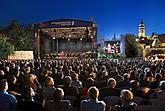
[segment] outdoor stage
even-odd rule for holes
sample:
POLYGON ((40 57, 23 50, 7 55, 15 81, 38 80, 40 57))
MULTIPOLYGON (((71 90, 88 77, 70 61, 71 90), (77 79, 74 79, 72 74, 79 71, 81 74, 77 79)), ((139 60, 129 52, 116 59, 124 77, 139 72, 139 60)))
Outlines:
POLYGON ((46 55, 54 54, 58 55, 62 52, 64 52, 64 54, 71 54, 75 53, 75 56, 80 53, 80 54, 83 53, 92 52, 96 51, 97 47, 97 30, 96 25, 93 21, 89 21, 70 19, 65 19, 61 18, 63 19, 57 19, 52 21, 42 22, 38 23, 34 25, 35 38, 37 42, 36 44, 37 48, 36 53, 37 51, 37 56, 38 58, 43 57, 46 55))

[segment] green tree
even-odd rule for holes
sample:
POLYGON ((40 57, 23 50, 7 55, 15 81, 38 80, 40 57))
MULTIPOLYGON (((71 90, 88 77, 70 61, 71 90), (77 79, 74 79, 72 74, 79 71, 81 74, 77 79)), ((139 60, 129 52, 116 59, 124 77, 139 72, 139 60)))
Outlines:
POLYGON ((126 57, 137 57, 142 56, 142 48, 139 43, 139 42, 136 41, 137 37, 135 35, 131 34, 127 34, 123 37, 125 37, 125 49, 126 47, 125 51, 126 57))
POLYGON ((32 25, 30 25, 32 24, 24 25, 17 23, 17 21, 16 20, 12 20, 8 23, 10 24, 5 28, 5 32, 7 32, 5 34, 9 39, 11 43, 15 46, 15 50, 25 50, 23 51, 30 50, 34 50, 35 47, 33 43, 33 32, 32 25))
POLYGON ((0 58, 3 58, 8 56, 9 55, 13 54, 14 52, 14 46, 11 44, 10 43, 8 40, 8 38, 1 34, 0 35, 0 50, 1 48, 0 53, 0 58))

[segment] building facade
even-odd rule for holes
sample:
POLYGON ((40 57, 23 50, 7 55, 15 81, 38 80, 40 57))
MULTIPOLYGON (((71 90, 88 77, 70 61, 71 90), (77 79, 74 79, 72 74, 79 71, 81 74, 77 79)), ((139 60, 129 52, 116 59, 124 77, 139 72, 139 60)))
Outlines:
POLYGON ((141 19, 138 29, 138 41, 143 49, 143 58, 147 60, 151 59, 152 60, 165 60, 165 34, 160 34, 152 33, 152 35, 150 36, 146 36, 145 34, 145 30, 144 23, 141 19))

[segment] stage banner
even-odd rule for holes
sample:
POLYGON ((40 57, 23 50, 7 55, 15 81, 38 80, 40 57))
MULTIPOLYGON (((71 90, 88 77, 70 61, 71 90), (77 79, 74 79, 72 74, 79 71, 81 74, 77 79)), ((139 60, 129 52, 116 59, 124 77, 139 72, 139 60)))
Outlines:
POLYGON ((14 54, 13 54, 9 56, 8 57, 9 60, 33 60, 34 58, 33 51, 15 51, 14 54))

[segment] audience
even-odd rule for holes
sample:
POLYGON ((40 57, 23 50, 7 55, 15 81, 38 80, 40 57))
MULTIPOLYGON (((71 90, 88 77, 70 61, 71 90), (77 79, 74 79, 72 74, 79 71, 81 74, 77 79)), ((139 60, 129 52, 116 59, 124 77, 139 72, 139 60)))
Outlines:
MULTIPOLYGON (((65 107, 70 107, 69 103, 73 108, 67 109, 77 111, 81 110, 85 111, 85 105, 88 108, 95 108, 95 110, 97 105, 99 110, 103 110, 110 111, 115 109, 115 105, 118 106, 122 106, 122 108, 126 108, 126 104, 130 105, 137 106, 134 100, 138 97, 146 99, 149 101, 152 99, 161 100, 159 101, 164 107, 162 100, 163 98, 165 74, 165 61, 155 61, 155 62, 140 60, 142 59, 128 59, 115 61, 111 60, 99 59, 92 59, 88 58, 80 59, 64 59, 60 60, 52 59, 30 60, 17 60, 13 61, 7 60, 0 60, 0 79, 1 83, 0 100, 0 111, 12 111, 16 110, 25 111, 29 108, 32 109, 36 108, 36 110, 43 110, 43 108, 49 108, 45 105, 56 104, 69 104, 65 107), (135 97, 128 100, 116 101, 114 105, 113 101, 113 98, 110 98, 108 102, 106 97, 113 97, 114 96, 120 99, 120 96, 126 95, 122 91, 120 95, 120 90, 127 90, 128 95, 134 95, 135 97), (58 103, 53 96, 57 89, 58 88, 62 88, 64 93, 63 97, 58 103), (70 100, 70 103, 68 102, 61 103, 62 99, 70 100), (88 106, 91 101, 91 107, 88 106), (20 106, 26 106, 24 108, 20 106), (97 94, 100 92, 100 95, 97 94), (28 93, 24 91, 28 91, 28 93), (15 106, 18 105, 18 107, 15 106)), ((56 107, 60 109, 58 110, 63 110, 63 107, 56 107)))

